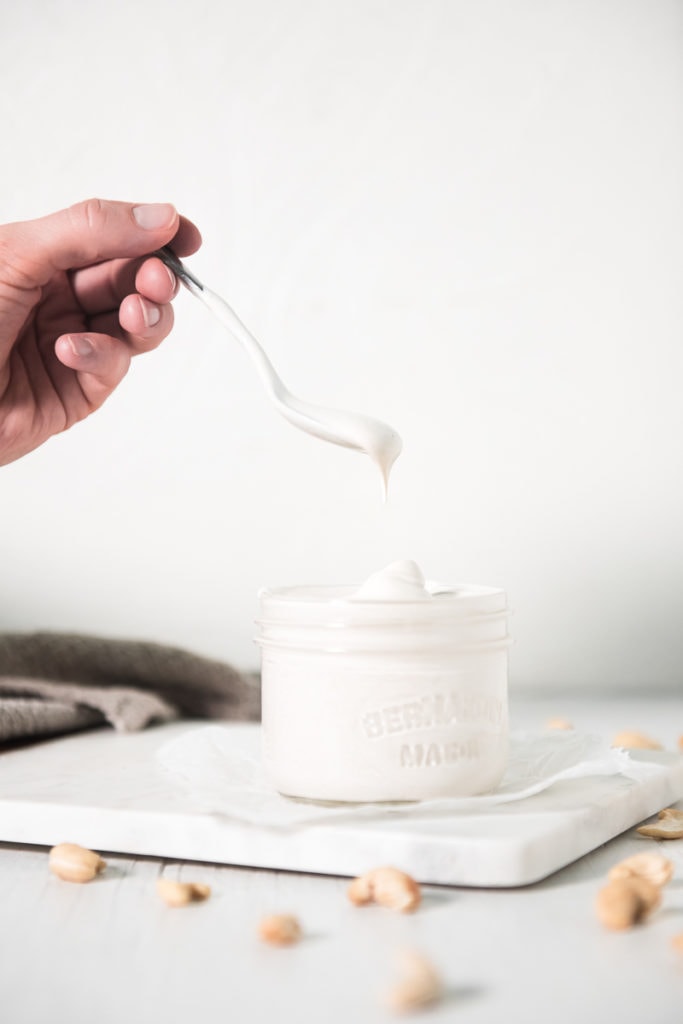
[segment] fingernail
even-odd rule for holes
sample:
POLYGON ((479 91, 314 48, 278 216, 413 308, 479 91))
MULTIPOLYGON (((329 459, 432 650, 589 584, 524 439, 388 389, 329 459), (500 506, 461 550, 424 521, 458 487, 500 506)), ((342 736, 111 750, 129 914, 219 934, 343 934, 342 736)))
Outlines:
POLYGON ((172 286, 175 291, 177 283, 176 278, 174 274, 166 264, 162 264, 167 272, 172 286))
POLYGON ((140 305, 144 322, 146 327, 153 327, 161 320, 161 312, 159 307, 141 298, 140 299, 140 305))
POLYGON ((150 230, 159 229, 171 225, 174 221, 177 215, 174 206, 170 204, 147 204, 137 206, 133 208, 133 215, 138 224, 143 228, 150 230))
POLYGON ((85 337, 77 335, 75 336, 70 336, 68 340, 71 348, 74 355, 81 358, 91 355, 94 350, 92 343, 85 337))

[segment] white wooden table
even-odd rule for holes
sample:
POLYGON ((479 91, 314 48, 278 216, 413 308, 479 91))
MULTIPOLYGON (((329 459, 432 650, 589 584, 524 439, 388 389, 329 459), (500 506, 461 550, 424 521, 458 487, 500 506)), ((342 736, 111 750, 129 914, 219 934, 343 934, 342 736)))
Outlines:
MULTIPOLYGON (((622 1024, 680 1024, 683 1020, 683 955, 671 948, 671 936, 683 932, 683 840, 656 844, 630 831, 555 875, 527 888, 499 890, 425 887, 422 909, 410 916, 378 908, 355 908, 346 900, 346 879, 110 855, 106 873, 89 885, 71 885, 48 874, 46 848, 0 844, 0 1020, 5 1024, 71 1024, 261 1022, 369 1024, 393 1019, 380 1000, 395 977, 395 955, 401 948, 417 948, 433 960, 444 976, 448 992, 439 1006, 414 1017, 437 1022, 596 1024, 612 1019, 622 1024), (658 847, 677 864, 675 878, 666 889, 663 906, 649 923, 625 933, 607 933, 594 918, 594 898, 611 865, 629 854, 658 847), (255 932, 261 915, 279 910, 297 913, 306 932, 303 942, 289 949, 266 948, 255 932), (205 903, 173 911, 160 902, 154 886, 159 875, 210 883, 214 895, 205 903)), ((683 698, 595 701, 572 699, 521 700, 512 698, 513 726, 537 728, 551 715, 566 715, 580 729, 612 735, 622 728, 636 728, 654 735, 672 749, 683 730, 683 698)))

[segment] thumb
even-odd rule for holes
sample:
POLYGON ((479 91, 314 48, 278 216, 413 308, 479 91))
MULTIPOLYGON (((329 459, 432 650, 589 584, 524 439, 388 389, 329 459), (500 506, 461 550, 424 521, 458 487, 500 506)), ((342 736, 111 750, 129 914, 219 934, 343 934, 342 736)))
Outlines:
POLYGON ((78 268, 107 259, 142 256, 170 241, 178 229, 180 216, 171 204, 134 204, 96 199, 90 199, 42 218, 8 225, 1 229, 3 247, 13 264, 11 276, 23 288, 43 287, 55 272, 78 268))

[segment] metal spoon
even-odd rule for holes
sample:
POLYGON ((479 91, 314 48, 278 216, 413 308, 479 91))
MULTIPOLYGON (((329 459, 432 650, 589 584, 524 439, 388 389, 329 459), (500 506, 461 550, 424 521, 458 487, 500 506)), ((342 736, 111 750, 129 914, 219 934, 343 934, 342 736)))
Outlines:
POLYGON ((323 407, 300 400, 286 388, 263 349, 226 301, 202 284, 167 245, 155 253, 172 271, 189 291, 202 302, 241 345, 254 364, 270 400, 281 415, 297 428, 331 443, 363 452, 372 459, 380 471, 384 496, 386 497, 389 473, 402 448, 402 442, 396 431, 385 423, 363 415, 323 407))

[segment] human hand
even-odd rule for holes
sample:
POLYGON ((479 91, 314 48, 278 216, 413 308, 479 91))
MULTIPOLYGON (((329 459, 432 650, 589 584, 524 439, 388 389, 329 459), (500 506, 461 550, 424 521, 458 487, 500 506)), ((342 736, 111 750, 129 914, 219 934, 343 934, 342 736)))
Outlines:
POLYGON ((171 300, 178 289, 174 274, 157 258, 147 255, 169 242, 180 257, 197 251, 202 241, 197 228, 167 204, 138 205, 92 199, 39 219, 0 226, 0 466, 15 460, 98 409, 124 377, 134 355, 154 349, 170 332, 173 322, 171 300))

